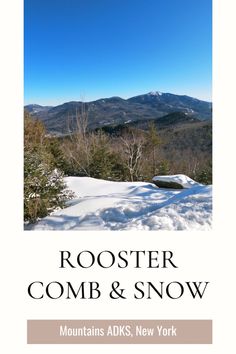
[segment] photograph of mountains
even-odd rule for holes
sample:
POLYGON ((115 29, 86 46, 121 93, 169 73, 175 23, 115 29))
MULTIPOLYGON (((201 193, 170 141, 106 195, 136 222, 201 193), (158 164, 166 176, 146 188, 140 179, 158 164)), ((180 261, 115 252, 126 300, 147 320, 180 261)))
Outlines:
POLYGON ((212 5, 210 0, 165 0, 135 0, 72 0, 68 3, 64 0, 35 1, 25 0, 25 62, 24 151, 24 230, 147 230, 154 231, 167 230, 204 231, 211 230, 212 220, 212 142, 211 61, 212 49, 211 37, 212 5))

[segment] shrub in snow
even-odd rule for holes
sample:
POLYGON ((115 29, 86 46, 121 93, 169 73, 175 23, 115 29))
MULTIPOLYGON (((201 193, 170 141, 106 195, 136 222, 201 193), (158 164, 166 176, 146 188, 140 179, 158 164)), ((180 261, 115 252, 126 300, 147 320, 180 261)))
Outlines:
POLYGON ((53 161, 51 154, 47 150, 47 143, 45 139, 45 132, 42 123, 33 120, 27 115, 25 122, 25 140, 24 163, 24 220, 27 221, 34 222, 39 218, 46 216, 54 210, 65 206, 65 202, 73 197, 73 193, 67 190, 64 181, 62 172, 55 168, 52 161, 53 161))
POLYGON ((31 222, 35 222, 39 218, 44 217, 54 210, 65 206, 65 202, 73 197, 73 194, 67 190, 63 178, 63 173, 51 166, 43 159, 46 157, 38 152, 28 154, 28 153, 25 154, 25 167, 24 190, 24 219, 31 222))
POLYGON ((204 169, 198 172, 197 176, 196 174, 196 179, 197 181, 206 185, 208 184, 212 184, 212 166, 209 167, 204 169))

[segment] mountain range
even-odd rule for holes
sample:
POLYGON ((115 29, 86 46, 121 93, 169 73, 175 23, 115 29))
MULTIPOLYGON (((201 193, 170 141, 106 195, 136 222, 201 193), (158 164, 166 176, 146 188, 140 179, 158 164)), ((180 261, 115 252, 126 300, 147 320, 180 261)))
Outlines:
POLYGON ((153 91, 145 94, 125 99, 118 97, 104 98, 89 102, 74 101, 65 103, 57 106, 43 106, 35 104, 26 105, 25 108, 32 116, 43 121, 49 133, 59 135, 67 134, 75 129, 76 123, 76 117, 83 110, 88 113, 88 128, 92 130, 105 127, 109 128, 127 125, 133 125, 146 126, 148 121, 152 120, 157 124, 163 126, 191 122, 207 121, 212 119, 212 103, 204 101, 185 95, 179 95, 168 93, 164 93, 157 91, 153 91))

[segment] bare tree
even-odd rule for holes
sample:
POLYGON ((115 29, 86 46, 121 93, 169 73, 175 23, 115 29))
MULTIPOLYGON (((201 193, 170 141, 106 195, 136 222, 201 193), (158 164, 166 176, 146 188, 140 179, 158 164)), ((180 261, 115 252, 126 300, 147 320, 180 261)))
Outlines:
POLYGON ((132 130, 128 131, 125 135, 120 138, 123 147, 124 163, 125 165, 128 170, 130 179, 131 181, 138 180, 140 172, 141 161, 143 152, 143 150, 145 143, 145 138, 132 130))
POLYGON ((68 116, 68 131, 70 140, 70 144, 65 144, 65 152, 74 166, 78 166, 82 173, 87 176, 90 176, 89 168, 91 157, 91 150, 90 137, 88 134, 88 111, 84 103, 81 103, 80 113, 76 107, 75 119, 68 116))
POLYGON ((76 123, 77 133, 83 136, 84 139, 87 133, 88 127, 88 110, 86 110, 86 107, 84 103, 82 103, 81 108, 81 112, 78 112, 77 107, 76 110, 76 123))

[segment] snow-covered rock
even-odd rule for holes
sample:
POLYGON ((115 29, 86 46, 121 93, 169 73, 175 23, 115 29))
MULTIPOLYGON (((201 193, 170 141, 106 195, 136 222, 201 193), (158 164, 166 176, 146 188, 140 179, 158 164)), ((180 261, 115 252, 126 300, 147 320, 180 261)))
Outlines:
POLYGON ((153 181, 158 187, 158 182, 164 182, 159 185, 163 188, 175 188, 170 186, 173 185, 174 187, 174 184, 179 185, 179 188, 177 186, 177 189, 188 188, 191 188, 195 186, 202 186, 202 184, 200 184, 189 177, 185 175, 181 174, 177 174, 179 175, 158 176, 153 177, 153 181), (166 182, 166 187, 164 187, 164 186, 166 182))
MULTIPOLYGON (((180 190, 156 188, 152 183, 140 182, 115 182, 102 180, 86 177, 67 177, 65 180, 69 189, 75 193, 76 197, 68 203, 67 208, 53 212, 51 215, 44 218, 34 225, 27 225, 25 229, 38 230, 211 230, 212 208, 212 199, 211 201, 212 190, 211 186, 204 186, 197 183, 186 176, 178 175, 180 177, 175 176, 179 182, 183 183, 185 189, 180 190)), ((174 176, 168 176, 171 180, 174 176)))

